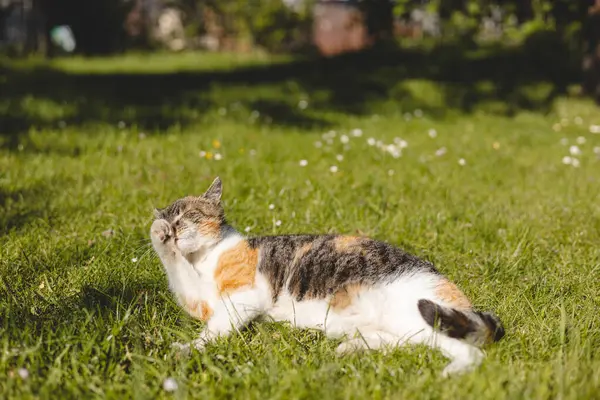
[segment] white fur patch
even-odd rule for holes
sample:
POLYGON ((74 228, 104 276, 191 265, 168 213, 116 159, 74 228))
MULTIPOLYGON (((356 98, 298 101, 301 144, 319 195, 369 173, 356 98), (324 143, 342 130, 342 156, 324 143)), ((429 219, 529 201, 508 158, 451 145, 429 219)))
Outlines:
POLYGON ((434 274, 418 273, 401 276, 392 283, 361 287, 360 295, 352 298, 346 307, 335 311, 330 305, 331 298, 296 301, 285 288, 273 304, 271 289, 268 279, 257 270, 254 286, 220 297, 214 277, 219 258, 225 252, 239 244, 245 238, 232 231, 227 237, 208 252, 176 257, 172 265, 165 265, 171 290, 180 298, 207 303, 214 312, 208 322, 207 327, 191 345, 197 348, 203 348, 205 342, 217 336, 231 333, 259 315, 266 315, 277 321, 289 321, 294 327, 320 329, 333 338, 348 337, 338 350, 341 354, 363 348, 373 349, 421 343, 441 350, 451 361, 444 373, 449 374, 469 370, 478 365, 483 358, 483 353, 475 346, 437 333, 425 322, 416 305, 420 299, 426 299, 445 305, 435 294, 436 286, 443 277, 434 274))

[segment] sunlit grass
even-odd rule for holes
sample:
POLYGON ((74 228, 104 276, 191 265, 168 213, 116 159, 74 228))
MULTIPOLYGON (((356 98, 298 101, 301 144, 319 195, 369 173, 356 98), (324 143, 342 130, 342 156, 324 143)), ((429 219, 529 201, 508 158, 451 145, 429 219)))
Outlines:
MULTIPOLYGON (((370 103, 367 111, 353 114, 327 107, 329 94, 303 87, 291 77, 285 82, 248 85, 241 82, 189 89, 188 97, 211 99, 207 107, 195 111, 193 102, 160 105, 173 122, 163 127, 146 128, 143 104, 131 103, 129 111, 99 103, 91 110, 37 95, 34 86, 25 107, 8 104, 4 115, 38 116, 27 130, 0 131, 4 146, 0 152, 0 378, 0 397, 215 398, 476 398, 593 398, 600 391, 599 258, 597 248, 600 241, 599 160, 593 149, 600 146, 600 135, 590 132, 590 125, 600 125, 600 115, 592 104, 574 99, 557 99, 550 114, 522 111, 508 117, 477 110, 469 114, 458 111, 433 112, 444 106, 444 96, 421 89, 439 89, 438 84, 424 79, 401 83, 421 98, 404 104, 401 98, 370 103), (194 336, 201 326, 179 310, 168 291, 164 272, 149 247, 148 231, 154 206, 162 206, 181 196, 201 193, 217 174, 223 180, 227 218, 237 228, 250 234, 317 233, 335 232, 368 235, 398 245, 432 261, 462 288, 479 308, 495 311, 506 324, 507 336, 490 350, 481 370, 446 381, 439 376, 445 361, 440 354, 423 348, 400 349, 389 355, 375 353, 336 358, 334 343, 313 332, 293 330, 283 325, 259 323, 240 336, 225 339, 187 360, 175 359, 169 343, 194 336), (273 108, 257 108, 266 102, 286 105, 284 118, 273 108), (179 387, 172 393, 164 391, 163 382, 171 376, 179 387), (566 155, 578 158, 579 167, 562 163, 566 155), (569 146, 577 145, 582 155, 571 155, 569 146)), ((77 72, 174 71, 178 68, 147 67, 146 56, 129 56, 122 59, 58 61, 59 70, 77 72)), ((172 64, 193 68, 192 56, 171 56, 172 64)), ((206 65, 223 65, 220 56, 204 56, 206 65)))

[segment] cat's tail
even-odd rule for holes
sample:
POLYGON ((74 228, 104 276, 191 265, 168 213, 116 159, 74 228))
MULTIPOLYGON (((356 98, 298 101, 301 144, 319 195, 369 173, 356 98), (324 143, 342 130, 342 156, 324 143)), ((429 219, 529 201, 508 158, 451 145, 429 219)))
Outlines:
POLYGON ((505 331, 499 318, 495 315, 491 313, 471 310, 460 310, 443 306, 426 299, 422 299, 418 301, 418 308, 421 315, 427 324, 449 337, 464 340, 477 346, 499 341, 504 336, 505 331))

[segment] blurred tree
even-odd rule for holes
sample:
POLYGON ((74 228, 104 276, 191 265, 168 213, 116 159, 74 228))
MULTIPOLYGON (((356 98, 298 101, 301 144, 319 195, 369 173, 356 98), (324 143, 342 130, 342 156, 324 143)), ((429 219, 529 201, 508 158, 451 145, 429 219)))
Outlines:
POLYGON ((219 39, 224 47, 234 46, 231 41, 248 42, 274 52, 296 50, 307 43, 311 16, 311 6, 314 0, 302 1, 266 0, 199 0, 200 7, 204 9, 204 27, 214 32, 218 31, 219 39))
POLYGON ((584 74, 583 87, 584 92, 590 95, 600 104, 600 0, 596 0, 588 9, 588 17, 584 29, 585 52, 582 65, 584 74))
MULTIPOLYGON (((531 64, 540 66, 557 65, 555 77, 558 81, 566 67, 583 61, 584 90, 600 100, 600 0, 307 0, 111 0, 93 1, 71 0, 13 0, 24 11, 25 40, 22 48, 27 52, 42 52, 53 47, 49 45, 49 30, 58 25, 69 25, 73 31, 77 44, 77 51, 86 54, 100 54, 123 50, 135 46, 148 46, 158 39, 162 42, 176 31, 178 38, 177 46, 169 46, 174 49, 179 49, 190 43, 200 43, 207 49, 236 50, 257 46, 275 52, 299 50, 311 43, 310 33, 316 5, 338 6, 348 11, 342 21, 336 41, 348 49, 358 50, 372 43, 393 37, 394 20, 399 17, 408 20, 416 15, 435 15, 436 28, 431 32, 442 32, 441 39, 458 41, 464 46, 477 46, 481 38, 482 27, 492 18, 497 21, 499 35, 490 37, 505 38, 512 44, 522 44, 524 53, 531 59, 531 64), (177 15, 183 23, 165 34, 160 18, 165 16, 165 9, 170 17, 177 15)), ((317 44, 321 38, 315 37, 317 44)))

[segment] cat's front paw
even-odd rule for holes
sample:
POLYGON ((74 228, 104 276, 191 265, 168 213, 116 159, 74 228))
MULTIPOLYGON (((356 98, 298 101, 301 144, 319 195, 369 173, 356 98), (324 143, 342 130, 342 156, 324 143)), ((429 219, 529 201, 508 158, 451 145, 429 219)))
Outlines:
POLYGON ((151 237, 154 242, 165 243, 172 235, 172 231, 171 226, 165 219, 159 219, 154 221, 151 227, 150 234, 151 232, 151 237))

